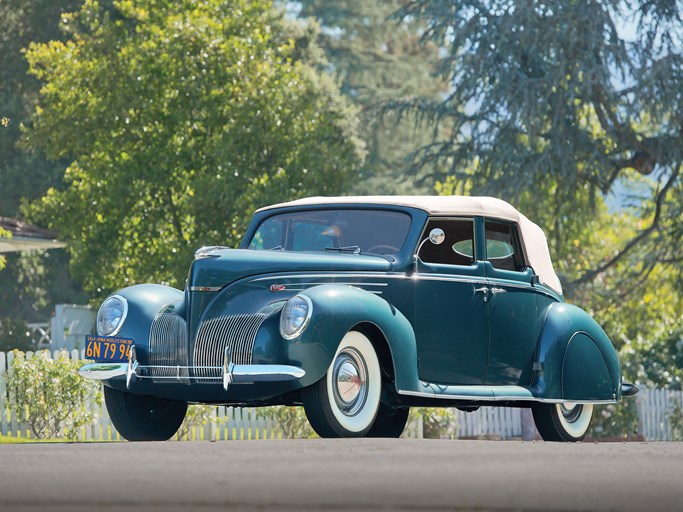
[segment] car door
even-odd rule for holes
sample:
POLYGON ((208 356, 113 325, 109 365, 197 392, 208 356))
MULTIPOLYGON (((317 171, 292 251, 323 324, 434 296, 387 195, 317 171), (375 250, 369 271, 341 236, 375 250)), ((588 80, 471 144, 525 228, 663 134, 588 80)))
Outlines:
POLYGON ((539 331, 537 309, 537 295, 531 283, 533 271, 528 267, 522 247, 518 229, 515 223, 486 219, 484 225, 486 258, 485 267, 489 285, 490 327, 490 338, 485 383, 489 385, 529 385, 539 331))
POLYGON ((484 384, 489 334, 488 308, 484 262, 476 261, 474 240, 475 224, 473 219, 443 219, 432 219, 428 222, 422 239, 426 238, 433 228, 442 228, 445 234, 445 241, 437 246, 427 241, 420 251, 417 269, 413 279, 415 288, 415 320, 419 378, 424 381, 447 384, 484 384))

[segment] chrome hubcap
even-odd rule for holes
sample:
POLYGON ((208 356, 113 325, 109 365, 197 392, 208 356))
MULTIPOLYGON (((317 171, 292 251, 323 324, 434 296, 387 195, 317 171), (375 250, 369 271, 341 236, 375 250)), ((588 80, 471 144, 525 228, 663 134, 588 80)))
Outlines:
POLYGON ((583 408, 581 404, 568 403, 560 404, 560 411, 565 420, 569 423, 574 423, 580 418, 583 408))
POLYGON ((353 416, 361 410, 366 400, 368 388, 367 383, 367 368, 363 357, 355 350, 351 348, 346 348, 338 354, 334 364, 332 376, 335 402, 340 411, 347 416, 353 416))

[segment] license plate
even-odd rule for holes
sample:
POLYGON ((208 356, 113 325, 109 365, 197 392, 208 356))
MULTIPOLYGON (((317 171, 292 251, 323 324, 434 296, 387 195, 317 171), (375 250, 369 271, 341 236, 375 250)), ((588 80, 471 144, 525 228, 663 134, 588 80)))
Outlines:
POLYGON ((133 339, 99 336, 86 336, 85 353, 85 358, 99 361, 116 362, 123 362, 128 361, 130 353, 130 348, 134 343, 133 339))

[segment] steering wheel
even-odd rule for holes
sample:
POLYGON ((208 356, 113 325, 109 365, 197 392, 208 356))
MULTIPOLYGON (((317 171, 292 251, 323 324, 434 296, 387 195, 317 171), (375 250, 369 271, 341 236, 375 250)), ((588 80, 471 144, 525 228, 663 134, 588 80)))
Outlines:
POLYGON ((394 254, 399 252, 401 250, 391 245, 385 244, 379 244, 369 248, 366 252, 384 254, 394 254))

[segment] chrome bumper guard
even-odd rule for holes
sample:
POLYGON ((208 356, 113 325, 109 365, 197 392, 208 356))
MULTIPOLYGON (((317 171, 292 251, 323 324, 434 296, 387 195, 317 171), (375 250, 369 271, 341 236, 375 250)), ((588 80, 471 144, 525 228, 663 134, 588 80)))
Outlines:
POLYGON ((129 389, 136 379, 147 379, 177 381, 187 381, 189 370, 200 369, 222 370, 222 376, 216 377, 197 376, 188 378, 195 380, 221 381, 226 391, 233 382, 273 382, 297 380, 305 376, 305 371, 298 367, 286 365, 236 365, 231 362, 230 349, 226 347, 224 355, 224 362, 222 367, 206 366, 162 366, 140 365, 137 359, 135 347, 133 346, 127 363, 93 363, 85 365, 78 371, 81 376, 88 379, 103 380, 124 376, 126 377, 126 385, 129 389), (175 375, 171 376, 152 376, 148 370, 152 369, 176 370, 175 375))

